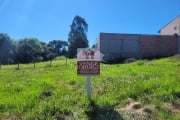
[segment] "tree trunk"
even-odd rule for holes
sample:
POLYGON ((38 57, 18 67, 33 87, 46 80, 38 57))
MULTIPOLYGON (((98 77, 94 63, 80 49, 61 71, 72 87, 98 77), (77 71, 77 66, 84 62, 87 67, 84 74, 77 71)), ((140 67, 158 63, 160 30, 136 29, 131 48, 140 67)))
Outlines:
POLYGON ((34 63, 34 69, 35 67, 35 61, 34 63))
POLYGON ((66 67, 67 65, 67 56, 66 58, 66 67))
POLYGON ((51 68, 52 61, 51 59, 50 62, 50 66, 51 68))
POLYGON ((19 64, 19 62, 17 67, 18 71, 20 69, 19 64))

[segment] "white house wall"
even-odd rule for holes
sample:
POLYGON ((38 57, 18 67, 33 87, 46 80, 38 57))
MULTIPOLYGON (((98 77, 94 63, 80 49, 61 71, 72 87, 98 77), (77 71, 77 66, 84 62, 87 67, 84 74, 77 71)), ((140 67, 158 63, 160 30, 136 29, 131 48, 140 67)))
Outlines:
POLYGON ((161 35, 175 35, 176 34, 180 36, 180 16, 178 17, 168 24, 161 29, 160 32, 161 35))

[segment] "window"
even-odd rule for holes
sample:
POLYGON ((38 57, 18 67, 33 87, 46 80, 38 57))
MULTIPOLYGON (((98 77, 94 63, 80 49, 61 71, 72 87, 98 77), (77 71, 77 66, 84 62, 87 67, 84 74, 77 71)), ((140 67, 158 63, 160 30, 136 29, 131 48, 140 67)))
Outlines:
POLYGON ((178 28, 175 26, 174 29, 175 30, 178 28))

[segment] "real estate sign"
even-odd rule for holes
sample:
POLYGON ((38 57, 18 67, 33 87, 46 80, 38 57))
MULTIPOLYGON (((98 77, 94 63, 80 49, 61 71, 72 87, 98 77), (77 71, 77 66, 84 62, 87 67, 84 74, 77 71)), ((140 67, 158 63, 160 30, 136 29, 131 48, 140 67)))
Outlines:
POLYGON ((100 73, 100 53, 98 49, 86 48, 78 48, 77 51, 77 74, 80 75, 99 75, 100 73))

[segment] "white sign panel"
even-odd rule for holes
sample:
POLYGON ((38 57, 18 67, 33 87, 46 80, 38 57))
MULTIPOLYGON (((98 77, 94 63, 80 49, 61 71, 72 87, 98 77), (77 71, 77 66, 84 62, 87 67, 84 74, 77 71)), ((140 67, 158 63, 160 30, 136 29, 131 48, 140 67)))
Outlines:
POLYGON ((78 48, 77 51, 77 61, 100 61, 100 51, 98 49, 86 48, 78 48))

